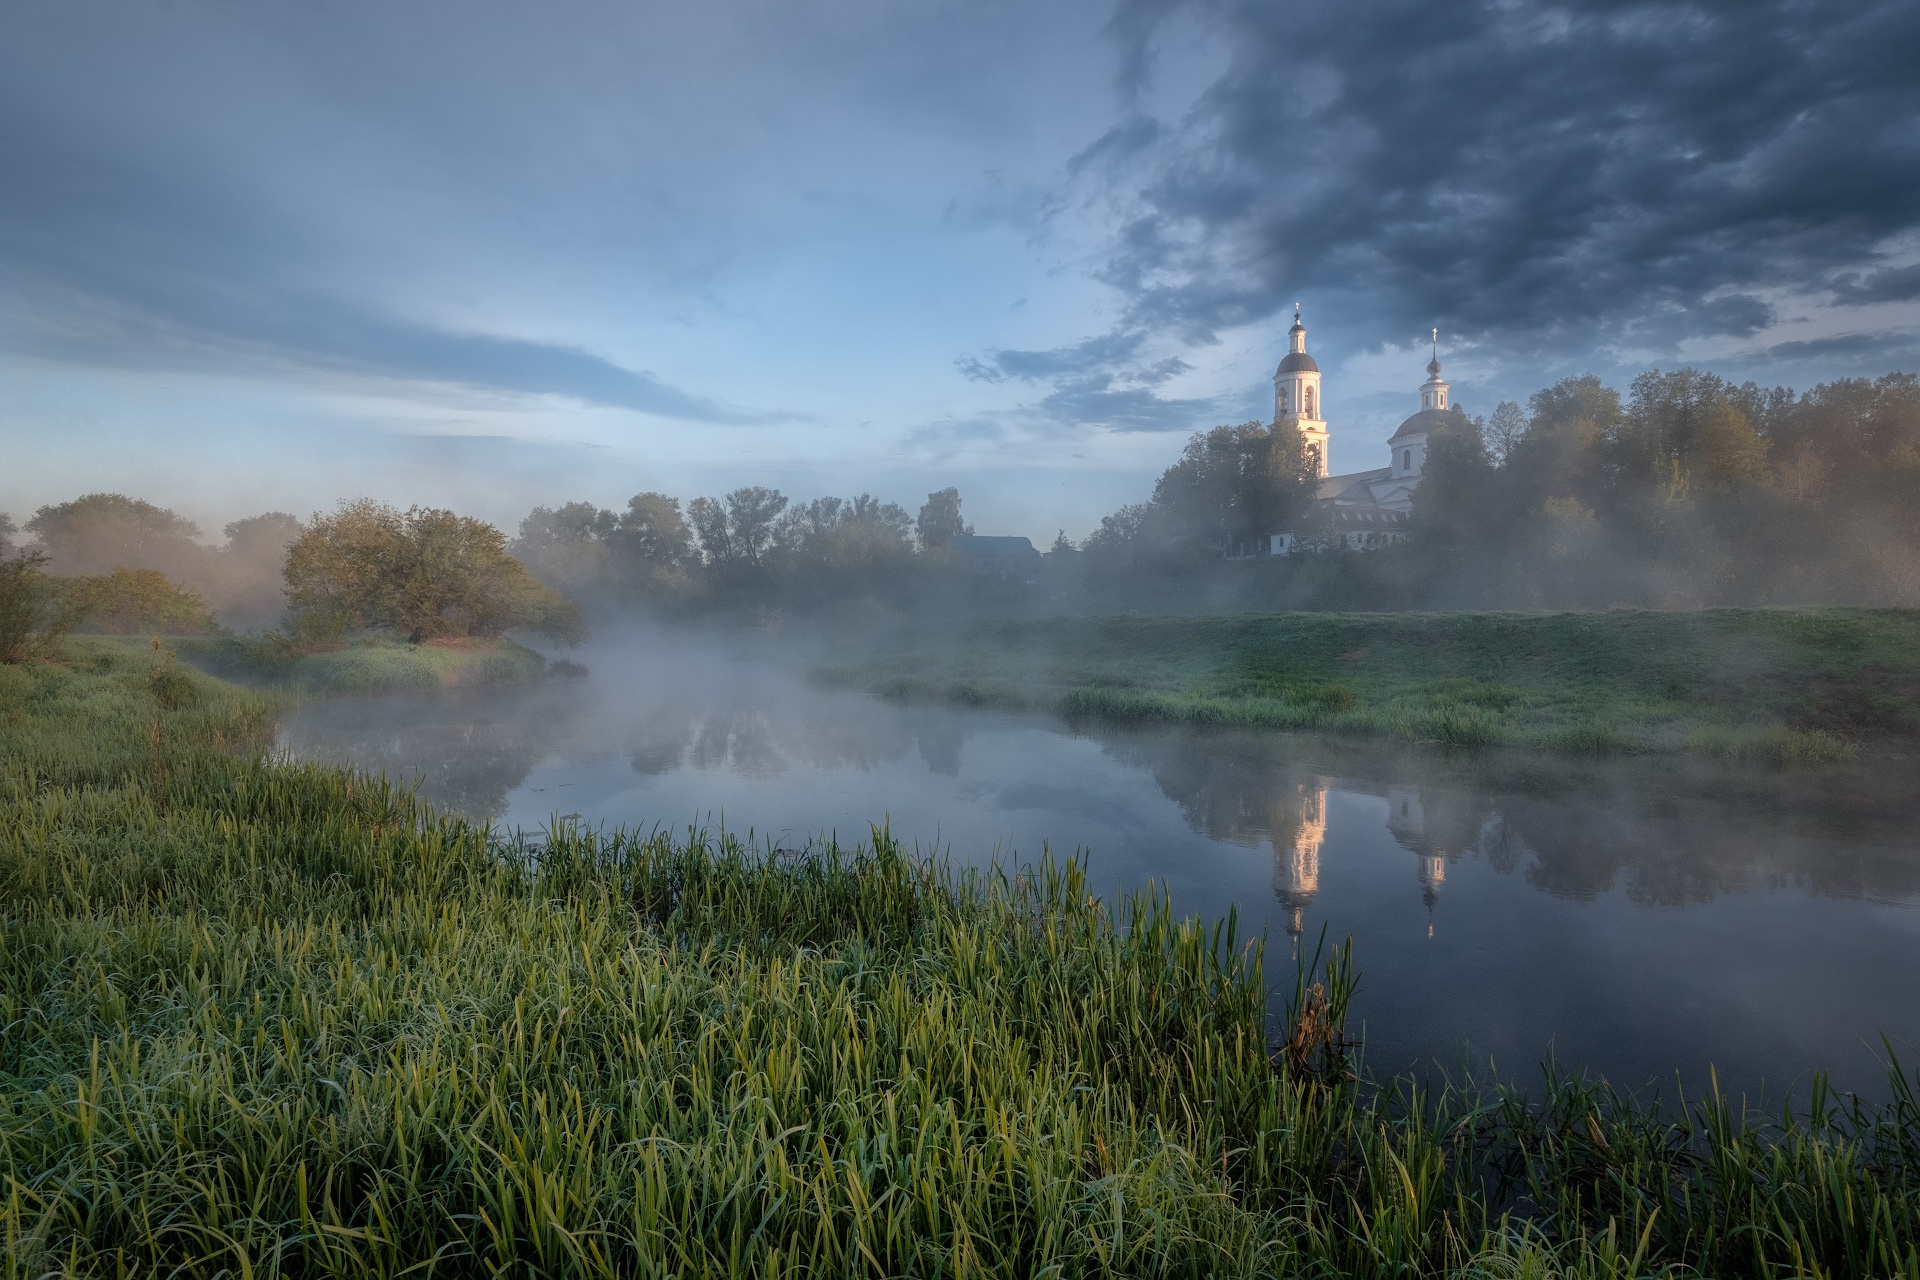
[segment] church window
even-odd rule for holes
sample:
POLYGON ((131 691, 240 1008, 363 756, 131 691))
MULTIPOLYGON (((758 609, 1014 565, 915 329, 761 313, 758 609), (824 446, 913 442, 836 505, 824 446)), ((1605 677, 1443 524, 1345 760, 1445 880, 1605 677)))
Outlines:
POLYGON ((1411 470, 1411 453, 1410 449, 1403 450, 1402 470, 1411 470))
POLYGON ((1305 403, 1306 411, 1305 416, 1310 419, 1316 418, 1315 407, 1315 398, 1314 391, 1310 388, 1305 391, 1305 403))

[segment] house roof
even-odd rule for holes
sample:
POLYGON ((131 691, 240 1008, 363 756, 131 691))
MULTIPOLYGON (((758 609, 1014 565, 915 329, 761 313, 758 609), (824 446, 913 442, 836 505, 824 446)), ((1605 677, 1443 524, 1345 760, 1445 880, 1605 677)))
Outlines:
POLYGON ((955 536, 946 544, 956 553, 966 556, 1036 557, 1040 554, 1027 537, 1021 536, 968 535, 955 536))

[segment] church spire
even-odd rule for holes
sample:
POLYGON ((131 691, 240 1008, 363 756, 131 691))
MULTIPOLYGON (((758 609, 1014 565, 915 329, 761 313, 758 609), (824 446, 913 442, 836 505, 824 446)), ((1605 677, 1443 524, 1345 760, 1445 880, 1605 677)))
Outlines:
POLYGON ((1441 364, 1438 359, 1437 348, 1437 326, 1432 331, 1432 358, 1427 366, 1428 378, 1420 389, 1423 410, 1442 411, 1449 409, 1449 384, 1441 378, 1441 364))

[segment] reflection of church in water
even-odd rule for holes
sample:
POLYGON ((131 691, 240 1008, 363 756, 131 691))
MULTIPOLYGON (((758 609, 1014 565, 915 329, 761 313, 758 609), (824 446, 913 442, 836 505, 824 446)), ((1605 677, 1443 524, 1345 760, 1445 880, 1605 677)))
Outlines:
MULTIPOLYGON (((1318 777, 1294 784, 1293 792, 1276 803, 1271 838, 1274 855, 1273 890, 1287 914, 1285 926, 1296 957, 1307 911, 1319 889, 1321 851, 1327 834, 1326 802, 1331 780, 1318 777)), ((1429 839, 1419 789, 1411 786, 1386 786, 1387 828, 1399 844, 1417 857, 1416 876, 1428 913, 1428 937, 1433 937, 1433 912, 1446 877, 1446 853, 1429 839)))

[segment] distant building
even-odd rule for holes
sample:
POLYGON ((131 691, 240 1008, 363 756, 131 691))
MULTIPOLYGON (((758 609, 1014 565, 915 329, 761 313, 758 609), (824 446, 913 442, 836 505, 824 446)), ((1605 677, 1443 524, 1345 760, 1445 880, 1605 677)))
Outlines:
POLYGON ((967 534, 951 538, 946 545, 960 560, 966 572, 976 575, 1009 579, 1025 579, 1035 577, 1041 565, 1041 555, 1026 536, 995 536, 967 534))
POLYGON ((1442 379, 1437 353, 1437 329, 1426 382, 1420 387, 1421 409, 1403 422, 1389 441, 1390 458, 1386 467, 1337 475, 1328 475, 1329 431, 1324 417, 1320 370, 1305 348, 1305 330, 1297 306, 1294 323, 1289 332, 1289 350, 1275 372, 1275 426, 1290 424, 1300 432, 1310 470, 1319 477, 1314 517, 1270 532, 1267 536, 1232 548, 1233 557, 1288 554, 1333 543, 1353 550, 1384 546, 1405 539, 1413 492, 1420 484, 1430 432, 1456 410, 1451 406, 1449 384, 1442 379))

